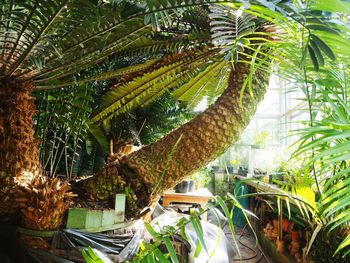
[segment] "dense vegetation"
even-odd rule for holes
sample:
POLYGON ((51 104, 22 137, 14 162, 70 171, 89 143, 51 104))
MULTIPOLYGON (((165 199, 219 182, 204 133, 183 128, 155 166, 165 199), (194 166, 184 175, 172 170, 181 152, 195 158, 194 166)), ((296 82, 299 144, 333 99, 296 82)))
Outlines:
MULTIPOLYGON (((54 178, 60 172, 68 179, 78 174, 89 173, 100 165, 89 164, 86 168, 79 165, 89 155, 101 157, 108 148, 108 139, 121 139, 119 130, 137 131, 133 139, 144 136, 145 143, 154 141, 147 133, 147 120, 160 115, 153 109, 137 110, 142 106, 156 102, 152 107, 158 108, 168 101, 166 117, 174 116, 174 124, 157 127, 161 135, 181 123, 187 112, 169 98, 170 94, 191 110, 205 97, 212 103, 208 109, 160 140, 128 156, 119 156, 118 165, 108 165, 85 183, 86 198, 101 200, 108 199, 117 191, 129 191, 129 208, 134 214, 147 205, 156 195, 216 157, 238 138, 241 131, 248 123, 264 93, 272 66, 306 94, 310 118, 309 127, 301 131, 302 139, 296 155, 305 156, 305 173, 313 179, 318 205, 311 210, 310 224, 316 234, 322 229, 331 230, 348 229, 350 216, 347 191, 349 184, 348 171, 349 107, 348 103, 349 37, 349 5, 348 1, 334 0, 331 5, 325 0, 295 1, 232 1, 228 4, 209 4, 205 0, 187 1, 79 1, 34 1, 0 0, 0 179, 3 187, 0 191, 0 213, 5 220, 20 211, 23 226, 44 230, 58 228, 71 198, 67 181, 54 178), (32 93, 36 96, 38 113, 32 122, 36 113, 32 93), (34 128, 41 141, 40 146, 34 135, 34 128), (111 191, 101 186, 113 184, 111 191), (48 192, 55 198, 45 199, 48 192), (58 207, 56 214, 51 212, 58 207)), ((350 244, 350 238, 348 234, 338 250, 342 250, 350 244)))

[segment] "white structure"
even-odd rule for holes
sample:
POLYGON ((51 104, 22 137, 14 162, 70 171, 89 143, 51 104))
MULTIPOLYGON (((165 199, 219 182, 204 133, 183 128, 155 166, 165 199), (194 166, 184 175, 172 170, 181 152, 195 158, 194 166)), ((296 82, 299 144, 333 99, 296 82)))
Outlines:
POLYGON ((301 127, 300 120, 308 120, 307 103, 303 100, 304 94, 298 89, 293 89, 292 85, 272 74, 270 82, 270 85, 265 95, 264 99, 259 106, 255 115, 248 126, 243 133, 239 142, 233 146, 223 155, 213 162, 213 165, 228 166, 244 165, 249 167, 249 173, 253 173, 256 168, 269 173, 275 171, 281 160, 286 158, 288 154, 288 148, 297 138, 291 135, 292 131, 301 127))

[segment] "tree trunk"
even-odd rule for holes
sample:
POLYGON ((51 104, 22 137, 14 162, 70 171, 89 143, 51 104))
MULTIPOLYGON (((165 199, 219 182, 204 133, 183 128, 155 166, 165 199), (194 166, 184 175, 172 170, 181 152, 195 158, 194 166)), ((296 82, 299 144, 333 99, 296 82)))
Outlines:
POLYGON ((0 193, 0 215, 9 214, 13 214, 17 208, 17 204, 14 200, 14 194, 17 190, 17 186, 22 186, 26 184, 33 178, 41 172, 39 160, 38 147, 38 141, 34 138, 33 117, 35 110, 34 99, 29 95, 33 87, 27 83, 18 83, 13 80, 4 79, 0 81, 0 182, 1 186, 0 193))
POLYGON ((256 71, 253 83, 253 97, 246 90, 240 98, 241 89, 250 69, 250 64, 237 63, 231 72, 227 88, 212 106, 189 122, 156 142, 120 159, 114 163, 108 165, 95 177, 85 183, 90 197, 97 197, 97 199, 104 199, 117 191, 125 191, 133 193, 129 199, 129 207, 134 213, 148 205, 157 196, 163 191, 172 187, 185 178, 223 153, 231 145, 237 141, 242 131, 248 124, 255 112, 258 104, 264 96, 268 82, 269 74, 261 71, 256 71))
MULTIPOLYGON (((2 80, 0 83, 0 182, 1 186, 0 191, 0 221, 6 221, 11 220, 18 210, 20 213, 21 225, 28 228, 40 230, 53 230, 58 228, 62 223, 64 219, 64 214, 68 208, 72 195, 69 191, 70 187, 67 182, 62 182, 56 178, 49 178, 43 177, 41 165, 39 160, 38 141, 35 137, 33 126, 33 117, 36 112, 33 98, 30 94, 32 87, 29 83, 18 83, 14 81, 6 81, 2 80)), ((26 241, 31 240, 31 237, 26 237, 26 241)))

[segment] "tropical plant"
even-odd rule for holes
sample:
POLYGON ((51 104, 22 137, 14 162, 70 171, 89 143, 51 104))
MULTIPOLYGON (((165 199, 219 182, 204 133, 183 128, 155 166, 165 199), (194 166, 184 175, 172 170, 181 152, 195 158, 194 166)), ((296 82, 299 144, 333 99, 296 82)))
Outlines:
MULTIPOLYGON (((294 155, 303 155, 306 161, 306 169, 311 170, 319 182, 318 208, 320 220, 317 223, 315 235, 324 228, 331 232, 339 232, 348 231, 350 219, 350 208, 347 201, 348 175, 349 167, 347 157, 349 154, 346 148, 349 138, 348 131, 350 110, 347 96, 349 88, 349 84, 346 77, 348 73, 347 67, 343 65, 332 64, 317 78, 313 79, 312 84, 317 86, 317 90, 309 100, 311 107, 313 119, 305 128, 299 131, 301 137, 299 147, 294 155)), ((345 239, 338 249, 337 252, 349 245, 350 239, 348 234, 345 239)))
POLYGON ((203 167, 196 172, 192 174, 189 178, 195 181, 196 187, 199 188, 207 187, 211 181, 214 174, 211 168, 209 167, 203 167))
MULTIPOLYGON (((145 72, 152 75, 158 82, 161 78, 165 82, 164 76, 157 77, 160 72, 182 72, 188 74, 183 78, 190 81, 189 61, 195 62, 190 69, 200 66, 200 70, 209 67, 211 74, 217 73, 216 68, 225 66, 225 62, 218 62, 213 55, 218 54, 219 48, 201 48, 195 45, 196 41, 191 42, 192 50, 137 64, 130 67, 125 67, 106 73, 87 71, 90 67, 96 65, 112 55, 135 54, 135 51, 141 52, 148 48, 154 51, 162 49, 176 49, 176 45, 168 45, 169 41, 152 45, 150 25, 144 23, 142 16, 146 13, 154 13, 156 8, 163 9, 163 5, 152 5, 150 0, 144 8, 124 2, 114 6, 104 2, 100 3, 81 1, 71 1, 55 3, 5 1, 2 7, 4 23, 1 30, 5 33, 2 42, 2 73, 1 78, 4 94, 3 98, 8 98, 7 94, 18 94, 22 100, 18 100, 16 104, 17 108, 26 102, 32 109, 28 110, 23 109, 22 117, 26 111, 26 122, 13 122, 15 112, 11 103, 6 99, 2 105, 4 114, 2 118, 2 135, 6 143, 2 148, 6 152, 12 153, 19 152, 23 157, 2 154, 2 176, 5 186, 2 197, 6 201, 13 183, 21 180, 24 185, 28 183, 32 177, 42 174, 33 134, 31 121, 34 111, 33 103, 29 95, 31 90, 45 90, 74 85, 80 85, 91 81, 102 80, 123 76, 122 80, 131 79, 140 76, 139 83, 143 89, 147 88, 147 78, 142 79, 145 72), (16 139, 23 123, 26 130, 24 142, 16 139), (23 16, 18 16, 18 11, 24 14, 26 23, 21 23, 23 16), (81 12, 85 13, 83 17, 78 17, 81 12), (178 65, 188 65, 184 69, 178 65), (157 64, 150 68, 158 60, 157 64), (9 125, 10 120, 13 125, 9 125)), ((165 91, 156 89, 157 85, 152 85, 153 92, 147 92, 154 98, 165 91)), ((129 90, 121 88, 120 92, 129 97, 134 94, 129 86, 129 90)), ((176 3, 170 7, 180 7, 189 5, 176 3)), ((9 202, 8 206, 13 210, 17 204, 9 202)), ((181 43, 192 39, 190 35, 186 40, 180 39, 181 43)), ((150 100, 150 96, 143 98, 143 102, 150 100)), ((143 179, 136 183, 141 186, 143 179)), ((201 78, 206 75, 202 72, 196 72, 202 74, 201 78)), ((165 151, 163 156, 168 156, 165 151)), ((151 188, 147 191, 153 192, 151 188)))
POLYGON ((40 140, 39 151, 40 149, 40 159, 42 167, 46 171, 46 175, 50 177, 55 177, 58 173, 66 175, 70 180, 77 172, 81 156, 85 153, 91 153, 91 139, 88 138, 89 126, 89 116, 92 110, 91 106, 95 99, 91 96, 92 87, 82 86, 72 88, 68 90, 60 90, 48 91, 37 94, 37 101, 39 113, 35 118, 35 123, 36 135, 40 140))
MULTIPOLYGON (((132 109, 151 101, 170 89, 174 96, 194 106, 202 97, 215 93, 213 97, 221 96, 208 109, 183 126, 156 142, 120 160, 116 164, 109 164, 95 177, 86 181, 85 186, 88 196, 108 198, 116 191, 126 191, 134 202, 127 207, 135 213, 149 204, 152 199, 165 188, 171 187, 225 150, 233 142, 248 123, 264 93, 268 80, 272 52, 278 49, 287 56, 295 44, 288 39, 312 38, 319 49, 329 57, 333 54, 321 38, 317 39, 318 32, 332 39, 334 33, 326 30, 329 23, 320 16, 315 16, 300 3, 253 1, 251 5, 246 2, 214 8, 222 11, 222 16, 218 18, 218 11, 213 11, 211 19, 217 22, 212 33, 219 32, 215 37, 220 46, 208 45, 208 37, 204 38, 205 47, 200 46, 204 39, 198 34, 189 34, 177 41, 187 43, 188 49, 182 51, 179 45, 164 41, 160 45, 152 35, 152 26, 158 29, 172 24, 164 22, 165 18, 185 14, 184 8, 201 5, 207 1, 141 1, 135 4, 127 1, 117 1, 115 5, 102 1, 30 1, 2 0, 1 11, 0 99, 0 165, 2 189, 0 195, 2 202, 1 212, 14 212, 17 203, 11 201, 19 183, 25 187, 32 178, 43 174, 32 126, 32 117, 35 111, 30 92, 34 90, 45 90, 71 86, 120 77, 115 89, 108 94, 100 112, 93 116, 92 121, 97 124, 111 116, 132 109), (108 72, 88 71, 111 56, 126 56, 147 50, 156 51, 172 49, 176 52, 162 56, 150 56, 150 60, 142 59, 138 63, 108 72), (245 6, 244 12, 261 19, 238 18, 243 15, 235 10, 245 6), (224 49, 232 51, 231 59, 233 64, 226 63, 224 49), (280 27, 281 34, 275 35, 276 28, 265 24, 266 20, 274 23, 280 27), (235 19, 235 23, 229 23, 228 35, 224 35, 223 25, 229 20, 235 19), (144 23, 144 14, 150 19, 151 23, 144 23), (182 8, 178 14, 170 11, 175 8, 182 8), (315 28, 315 34, 299 34, 306 31, 312 33, 315 28), (114 190, 105 194, 103 188, 114 190), (98 195, 91 195, 97 188, 98 195), (221 78, 215 77, 224 71, 221 78), (171 163, 167 156, 173 156, 171 163)), ((187 25, 185 21, 175 20, 181 30, 188 33, 195 28, 187 25)), ((315 11, 329 6, 322 6, 322 0, 312 4, 315 11)), ((311 48, 306 52, 313 62, 311 48)), ((340 44, 343 39, 337 35, 336 39, 340 44)), ((200 24, 205 25, 206 20, 200 19, 200 24)))
MULTIPOLYGON (((196 259, 201 252, 205 253, 209 259, 214 256, 216 246, 214 246, 214 250, 209 250, 208 246, 205 239, 206 234, 201 223, 200 216, 204 213, 210 211, 218 216, 215 208, 219 207, 223 212, 228 221, 230 231, 237 253, 241 256, 237 241, 235 234, 236 232, 234 224, 231 219, 237 209, 242 212, 243 217, 248 220, 248 225, 251 230, 255 234, 254 230, 247 217, 255 217, 255 215, 243 208, 235 195, 227 194, 224 197, 216 196, 214 202, 209 204, 206 209, 202 209, 198 212, 193 211, 189 216, 184 216, 174 226, 166 226, 160 227, 159 225, 155 224, 146 223, 146 228, 153 238, 151 243, 147 243, 142 245, 140 250, 132 262, 143 262, 146 260, 152 262, 184 262, 179 260, 178 254, 173 244, 176 239, 185 242, 191 242, 195 246, 193 255, 196 259), (193 240, 188 238, 188 226, 195 231, 197 239, 195 245, 193 240), (162 244, 165 244, 165 251, 160 249, 162 244)), ((220 233, 218 233, 218 238, 216 242, 220 243, 220 233)), ((223 227, 220 224, 219 227, 223 227)))
MULTIPOLYGON (((350 51, 349 46, 344 43, 348 41, 349 31, 348 23, 349 3, 341 1, 334 3, 331 8, 321 1, 311 1, 306 3, 305 8, 314 13, 318 10, 325 10, 321 15, 329 19, 329 28, 315 26, 313 19, 306 18, 304 24, 310 23, 311 28, 317 29, 317 36, 307 31, 301 31, 304 40, 301 43, 302 52, 298 52, 293 48, 288 51, 288 60, 280 63, 280 71, 289 80, 291 87, 304 91, 309 119, 303 123, 306 127, 296 132, 301 139, 294 145, 298 147, 292 157, 294 159, 303 159, 303 174, 307 177, 313 177, 307 191, 316 191, 315 195, 317 206, 313 205, 306 208, 313 215, 308 220, 314 231, 308 248, 315 249, 311 247, 318 234, 328 231, 330 236, 336 236, 339 232, 343 240, 339 247, 332 253, 341 251, 344 256, 350 253, 345 249, 350 243, 350 238, 346 229, 349 229, 349 208, 345 194, 347 187, 347 151, 345 147, 347 136, 345 128, 348 124, 348 101, 347 96, 349 87, 347 77, 349 65, 348 64, 350 51), (326 41, 328 46, 338 45, 342 48, 335 55, 330 48, 325 47, 326 41), (325 61, 326 56, 336 62, 325 61), (305 55, 309 52, 309 60, 305 55)), ((308 198, 300 196, 308 203, 308 198)))
MULTIPOLYGON (((308 30, 301 30, 301 40, 300 45, 291 46, 287 43, 282 51, 283 60, 279 60, 279 74, 287 79, 292 87, 304 92, 309 118, 303 122, 304 128, 295 133, 300 136, 300 140, 294 145, 298 148, 292 156, 292 160, 299 159, 303 160, 301 168, 303 176, 298 179, 289 177, 290 181, 282 181, 285 193, 292 193, 309 205, 297 202, 302 214, 313 229, 313 234, 310 240, 308 248, 316 258, 319 251, 313 242, 319 244, 318 233, 323 241, 325 235, 335 238, 334 243, 340 244, 332 253, 341 252, 344 257, 350 253, 346 249, 350 243, 349 230, 349 213, 348 198, 345 194, 348 186, 348 168, 347 161, 348 153, 346 147, 348 136, 346 132, 348 123, 348 83, 347 78, 349 65, 348 65, 350 50, 347 44, 349 33, 348 21, 349 3, 342 1, 335 1, 331 8, 321 1, 307 1, 303 6, 305 18, 303 23, 307 28, 316 29, 317 37, 308 30), (314 23, 318 21, 308 17, 320 10, 324 11, 315 16, 326 18, 329 26, 325 28, 314 23), (335 45, 342 47, 335 55, 331 48, 335 45)), ((293 199, 289 195, 286 199, 293 199)))
MULTIPOLYGON (((141 262, 187 262, 186 254, 181 254, 182 250, 179 249, 179 244, 183 244, 188 249, 188 245, 195 250, 193 255, 196 259, 201 253, 205 253, 208 259, 212 259, 215 254, 215 250, 222 239, 221 233, 217 232, 216 246, 208 247, 207 241, 208 233, 202 224, 200 218, 204 213, 211 212, 218 218, 217 208, 221 209, 227 219, 232 218, 238 208, 246 220, 250 217, 257 217, 242 207, 238 200, 239 197, 231 194, 227 194, 223 197, 217 196, 208 205, 205 209, 201 208, 197 211, 193 211, 188 215, 181 217, 170 225, 166 225, 161 222, 150 223, 146 221, 145 228, 151 236, 150 242, 142 242, 137 253, 130 262, 136 263, 141 262), (196 236, 195 238, 187 231, 195 232, 196 236)), ((93 248, 89 247, 82 250, 82 255, 86 263, 103 263, 102 244, 93 248)), ((232 220, 228 220, 230 232, 239 256, 241 256, 236 237, 236 230, 232 220)), ((256 237, 253 227, 248 220, 248 226, 256 237)), ((223 227, 218 220, 218 228, 223 227)), ((210 238, 214 237, 210 234, 210 238)))
POLYGON ((135 145, 141 146, 155 142, 172 130, 183 124, 192 118, 194 114, 179 103, 168 93, 160 97, 155 102, 143 107, 117 116, 112 119, 110 123, 111 129, 109 137, 114 138, 118 138, 118 140, 125 141, 132 139, 135 145))
POLYGON ((87 263, 104 263, 103 259, 90 247, 86 248, 88 249, 83 249, 82 252, 83 257, 86 262, 87 263))
MULTIPOLYGON (((0 10, 1 21, 0 26, 1 35, 0 42, 0 99, 1 103, 0 118, 0 131, 1 143, 0 164, 2 190, 1 195, 2 204, 1 214, 12 213, 18 208, 16 202, 12 202, 18 184, 25 186, 34 178, 43 174, 43 168, 40 164, 38 148, 38 143, 34 136, 33 119, 35 108, 31 95, 31 91, 45 91, 56 88, 70 87, 71 90, 86 83, 114 78, 140 70, 145 66, 140 64, 138 69, 125 67, 113 71, 105 72, 90 69, 109 58, 113 54, 124 55, 151 49, 169 49, 177 45, 169 45, 168 41, 160 41, 153 46, 151 24, 144 23, 144 15, 155 13, 146 6, 138 6, 124 1, 117 4, 97 1, 13 1, 2 0, 0 10)), ((52 156, 43 153, 42 160, 57 163, 51 166, 53 175, 57 169, 58 160, 50 158, 66 151, 67 143, 73 144, 73 149, 79 146, 79 136, 68 131, 62 140, 66 143, 60 146, 54 141, 52 156)), ((44 131, 41 135, 45 138, 43 144, 47 143, 46 136, 51 136, 42 129, 43 122, 38 123, 38 129, 44 131)), ((75 155, 71 155, 72 164, 67 166, 71 175, 75 155)), ((173 7, 182 7, 183 4, 174 3, 173 7)), ((76 132, 80 127, 69 127, 76 132)), ((72 124, 76 124, 73 119, 68 119, 72 124)), ((56 139, 60 136, 51 135, 56 139)))
MULTIPOLYGON (((232 5, 226 6, 216 6, 213 18, 217 19, 214 30, 218 32, 215 36, 218 43, 225 49, 233 50, 231 58, 232 62, 236 62, 235 67, 235 73, 238 69, 237 64, 249 66, 247 77, 241 84, 241 88, 238 94, 240 98, 239 104, 243 103, 243 97, 248 95, 259 97, 258 92, 253 93, 254 73, 268 70, 267 56, 264 47, 267 43, 272 44, 268 50, 276 51, 276 56, 270 57, 279 63, 293 61, 295 66, 301 61, 303 65, 312 60, 308 41, 300 53, 297 45, 303 44, 311 36, 312 29, 316 27, 323 35, 332 36, 337 32, 333 30, 327 31, 325 27, 331 25, 329 18, 317 15, 317 20, 313 19, 312 13, 307 6, 300 5, 293 11, 293 15, 290 19, 282 15, 283 11, 279 5, 274 6, 281 12, 271 13, 268 8, 252 5, 244 12, 275 22, 281 29, 281 34, 276 35, 272 32, 253 33, 253 28, 243 25, 241 30, 234 27, 242 20, 250 24, 252 19, 237 19, 240 13, 232 10, 232 5), (231 29, 227 35, 223 34, 224 29, 222 25, 236 16, 235 23, 228 24, 231 29), (218 10, 222 10, 221 18, 217 16, 218 10), (295 52, 302 55, 301 59, 297 56, 295 52), (232 36, 237 38, 236 42, 232 40, 232 36), (237 61, 237 52, 241 55, 237 61), (280 58, 287 58, 290 54, 289 60, 280 58)), ((177 54, 167 57, 155 65, 148 65, 153 70, 147 69, 141 74, 136 74, 126 82, 119 84, 118 89, 112 91, 106 97, 106 103, 98 114, 94 116, 93 121, 97 122, 110 118, 114 115, 136 105, 142 105, 153 99, 155 95, 159 94, 169 89, 176 89, 173 93, 176 97, 181 90, 201 84, 202 77, 209 71, 219 65, 223 56, 215 46, 207 49, 195 49, 181 55, 177 54), (205 63, 208 59, 211 66, 207 66, 194 78, 187 83, 188 77, 181 75, 187 72, 186 68, 194 63, 205 63), (180 78, 173 79, 181 73, 180 78), (164 86, 162 80, 169 85, 164 86), (196 84, 192 85, 195 78, 196 84), (133 90, 129 94, 127 90, 133 90), (187 66, 182 69, 182 65, 187 66)), ((120 168, 124 172, 130 168, 121 168, 125 165, 132 168, 137 174, 147 172, 147 178, 140 186, 146 184, 151 189, 158 184, 159 177, 167 163, 165 149, 161 145, 165 142, 169 145, 174 145, 187 127, 191 127, 190 122, 153 145, 145 148, 124 159, 120 168), (152 151, 152 162, 148 157, 152 151)), ((171 172, 177 180, 182 178, 174 174, 189 173, 199 168, 190 168, 194 163, 189 156, 181 156, 179 152, 175 159, 179 161, 179 165, 173 165, 171 172)), ((334 58, 334 54, 322 39, 317 51, 322 50, 329 58, 334 58)), ((194 119, 193 123, 197 120, 208 116, 208 112, 214 108, 215 104, 205 112, 194 119)), ((171 186, 177 182, 169 179, 169 184, 161 185, 160 190, 171 186)), ((206 140, 201 144, 198 137, 194 144, 208 145, 214 142, 206 140)), ((202 159, 205 154, 209 158, 209 148, 200 154, 202 159)), ((138 200, 137 196, 150 196, 143 191, 142 194, 138 194, 132 199, 138 200)), ((87 188, 92 189, 95 183, 87 182, 87 188)), ((190 144, 190 140, 185 143, 180 142, 180 148, 190 144)), ((140 207, 144 206, 148 201, 139 200, 140 207)), ((191 102, 193 92, 187 91, 191 102)), ((193 147, 193 153, 202 151, 193 147)), ((234 4, 235 8, 244 6, 241 4, 234 4)), ((221 98, 215 103, 222 103, 221 98)), ((102 194, 100 196, 108 196, 108 193, 102 194)), ((151 191, 152 194, 157 194, 157 191, 151 191)), ((132 189, 138 189, 135 184, 132 189)), ((103 171, 103 176, 108 172, 103 171)), ((209 129, 212 125, 206 125, 209 129)), ((198 97, 199 92, 194 94, 198 97)), ((291 7, 290 3, 286 8, 291 7)))

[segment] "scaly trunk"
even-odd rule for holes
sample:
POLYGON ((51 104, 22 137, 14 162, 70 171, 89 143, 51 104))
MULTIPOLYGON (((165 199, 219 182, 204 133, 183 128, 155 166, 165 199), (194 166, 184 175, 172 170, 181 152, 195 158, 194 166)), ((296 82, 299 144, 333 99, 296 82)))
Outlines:
POLYGON ((4 79, 0 81, 0 182, 1 186, 0 193, 0 215, 9 214, 13 214, 17 208, 17 203, 13 201, 13 196, 17 190, 17 186, 22 186, 26 184, 33 178, 41 172, 40 167, 38 151, 38 143, 34 136, 33 121, 33 117, 35 110, 34 99, 29 95, 33 87, 27 83, 17 83, 16 81, 4 79))
POLYGON ((156 142, 122 158, 117 162, 108 164, 95 178, 87 181, 85 185, 89 196, 95 199, 105 199, 118 191, 134 192, 129 199, 128 209, 134 213, 148 205, 158 195, 165 190, 172 187, 212 160, 216 158, 238 139, 243 129, 247 126, 266 90, 269 74, 261 71, 256 71, 253 83, 253 97, 246 90, 240 98, 241 89, 250 69, 249 64, 237 63, 231 73, 228 86, 224 92, 212 106, 189 122, 156 142))
POLYGON ((47 178, 42 176, 42 170, 39 159, 38 146, 38 141, 35 137, 33 126, 33 117, 36 112, 33 98, 30 94, 32 87, 30 83, 19 83, 10 80, 6 81, 3 80, 0 84, 0 182, 1 186, 0 191, 0 221, 4 221, 12 218, 15 213, 19 210, 21 218, 21 225, 32 229, 45 230, 53 230, 58 228, 62 223, 64 218, 64 214, 69 206, 72 195, 69 191, 70 187, 67 182, 61 182, 57 179, 47 178))

